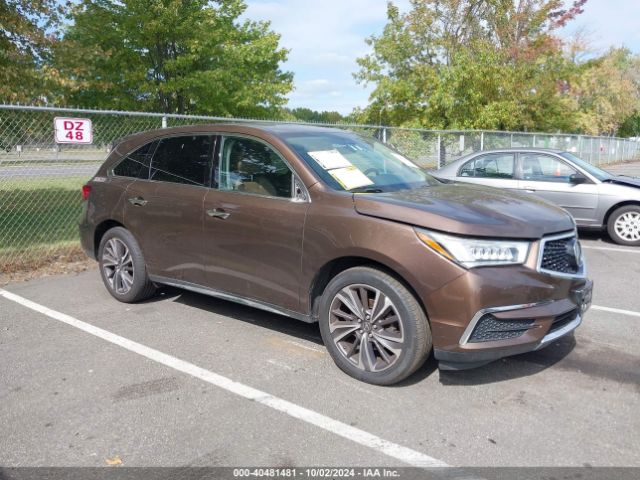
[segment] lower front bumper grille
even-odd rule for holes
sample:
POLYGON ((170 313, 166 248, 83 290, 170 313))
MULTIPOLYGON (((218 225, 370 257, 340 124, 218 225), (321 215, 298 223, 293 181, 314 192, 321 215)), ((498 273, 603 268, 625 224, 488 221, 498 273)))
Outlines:
POLYGON ((467 342, 486 342, 504 340, 516 338, 522 335, 533 326, 534 320, 530 319, 500 319, 488 313, 479 319, 467 342))

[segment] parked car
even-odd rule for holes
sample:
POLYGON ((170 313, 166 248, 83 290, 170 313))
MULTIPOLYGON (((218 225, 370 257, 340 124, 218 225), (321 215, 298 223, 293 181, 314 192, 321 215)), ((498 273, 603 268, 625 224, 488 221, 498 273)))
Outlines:
POLYGON ((613 175, 565 151, 545 149, 522 148, 484 151, 470 154, 455 161, 434 173, 439 178, 479 184, 531 193, 557 204, 573 215, 578 227, 588 229, 606 229, 612 240, 618 244, 640 246, 640 178, 613 175))
POLYGON ((123 302, 137 302, 151 297, 160 285, 169 285, 237 302, 309 322, 318 322, 322 338, 335 363, 346 373, 366 382, 384 385, 396 383, 414 372, 433 350, 441 368, 460 369, 478 366, 508 355, 535 350, 576 329, 591 300, 592 283, 587 277, 574 222, 567 212, 544 201, 486 187, 442 183, 381 143, 341 130, 289 125, 201 125, 152 131, 128 137, 116 146, 93 179, 83 187, 84 207, 80 228, 84 251, 99 261, 100 273, 110 295, 123 302))

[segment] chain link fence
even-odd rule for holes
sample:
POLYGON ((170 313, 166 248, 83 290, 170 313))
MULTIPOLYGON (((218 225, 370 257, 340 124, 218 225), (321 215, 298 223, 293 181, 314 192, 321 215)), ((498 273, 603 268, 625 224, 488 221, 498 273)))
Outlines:
MULTIPOLYGON (((78 239, 77 223, 81 210, 81 187, 95 172, 117 140, 127 135, 146 130, 201 123, 257 121, 247 119, 126 112, 0 105, 0 273, 35 268, 61 258, 66 260, 81 255, 78 239), (54 132, 54 117, 89 118, 93 126, 93 142, 86 145, 56 144, 54 132)), ((484 131, 440 131, 360 125, 337 124, 328 126, 352 130, 363 135, 376 138, 392 146, 425 168, 436 169, 468 153, 495 148, 516 147, 540 147, 567 150, 596 165, 605 165, 640 158, 640 142, 616 138, 555 134, 484 131)))

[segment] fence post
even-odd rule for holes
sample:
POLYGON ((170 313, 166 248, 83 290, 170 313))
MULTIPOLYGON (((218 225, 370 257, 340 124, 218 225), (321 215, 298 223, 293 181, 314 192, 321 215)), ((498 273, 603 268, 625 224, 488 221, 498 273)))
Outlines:
POLYGON ((533 146, 535 149, 536 145, 536 136, 534 133, 533 138, 533 146))
POLYGON ((485 131, 481 132, 480 143, 480 151, 484 151, 484 132, 485 131))
POLYGON ((382 129, 382 143, 386 144, 387 142, 387 130, 384 126, 382 129))
POLYGON ((441 149, 441 134, 438 134, 437 141, 437 168, 440 169, 443 165, 442 166, 441 149))
POLYGON ((577 146, 578 155, 580 158, 584 158, 584 156, 582 154, 582 136, 578 136, 578 148, 577 146))
POLYGON ((164 116, 162 118, 162 128, 167 128, 167 118, 168 117, 164 116))

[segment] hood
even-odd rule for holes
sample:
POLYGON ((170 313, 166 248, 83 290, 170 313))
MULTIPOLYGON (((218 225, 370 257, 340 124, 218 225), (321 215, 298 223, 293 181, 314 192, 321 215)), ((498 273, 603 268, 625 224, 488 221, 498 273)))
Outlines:
POLYGON ((572 218, 566 211, 543 200, 494 188, 456 182, 403 191, 374 194, 354 194, 354 202, 356 211, 361 214, 397 221, 430 229, 470 236, 536 239, 548 234, 571 230, 575 228, 572 218))
POLYGON ((615 176, 604 183, 611 183, 628 186, 636 187, 640 188, 640 177, 622 176, 615 176))

